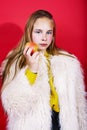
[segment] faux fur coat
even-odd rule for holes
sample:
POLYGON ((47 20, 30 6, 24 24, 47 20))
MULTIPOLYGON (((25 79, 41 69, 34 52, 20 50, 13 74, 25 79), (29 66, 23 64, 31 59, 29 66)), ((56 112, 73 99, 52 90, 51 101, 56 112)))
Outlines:
MULTIPOLYGON (((12 65, 10 77, 9 76, 4 84, 6 87, 3 91, 1 95, 2 101, 3 106, 8 115, 8 122, 7 129, 10 130, 51 130, 51 109, 49 104, 50 96, 50 87, 48 81, 49 81, 47 67, 46 59, 42 53, 40 57, 39 70, 37 76, 37 78, 33 86, 30 85, 25 75, 25 70, 27 66, 19 71, 16 76, 13 80, 9 82, 9 81, 12 77, 15 64, 15 62, 13 66, 12 65)), ((52 56, 50 60, 51 65, 51 69, 54 77, 54 83, 57 93, 58 93, 59 101, 60 108, 59 119, 61 127, 61 130, 87 130, 87 115, 85 93, 85 89, 82 69, 81 69, 79 61, 74 57, 63 55, 59 55, 57 56, 52 56)))

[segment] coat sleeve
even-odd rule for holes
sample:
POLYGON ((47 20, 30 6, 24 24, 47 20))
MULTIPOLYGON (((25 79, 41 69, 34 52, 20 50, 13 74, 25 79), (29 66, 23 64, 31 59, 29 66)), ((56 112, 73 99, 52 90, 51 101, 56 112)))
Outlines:
POLYGON ((5 110, 8 114, 8 115, 12 115, 23 116, 21 115, 29 113, 29 111, 33 111, 31 110, 35 108, 32 106, 36 106, 35 105, 38 101, 36 97, 38 96, 36 92, 35 94, 35 91, 32 90, 32 88, 29 83, 26 77, 24 72, 25 70, 26 69, 22 70, 21 70, 15 78, 8 84, 7 85, 3 91, 2 92, 1 97, 3 106, 5 110))
POLYGON ((87 94, 85 90, 85 86, 86 88, 84 81, 84 73, 80 63, 76 58, 75 61, 76 59, 75 63, 76 62, 75 66, 76 68, 74 73, 76 73, 76 78, 75 76, 76 80, 75 78, 76 82, 76 96, 77 106, 78 116, 79 126, 80 130, 87 130, 87 102, 86 98, 87 94))

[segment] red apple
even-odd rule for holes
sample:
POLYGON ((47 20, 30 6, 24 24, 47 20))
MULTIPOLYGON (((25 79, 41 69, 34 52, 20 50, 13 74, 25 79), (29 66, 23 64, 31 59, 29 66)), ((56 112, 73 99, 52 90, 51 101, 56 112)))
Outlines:
POLYGON ((31 56, 34 52, 38 51, 38 45, 36 43, 32 42, 27 42, 25 46, 29 46, 29 48, 32 48, 31 56))

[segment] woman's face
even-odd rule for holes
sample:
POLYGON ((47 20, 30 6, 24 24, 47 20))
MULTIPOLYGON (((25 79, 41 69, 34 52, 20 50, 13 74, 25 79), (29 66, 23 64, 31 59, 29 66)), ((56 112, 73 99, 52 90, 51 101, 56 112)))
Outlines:
POLYGON ((37 44, 38 44, 39 50, 43 51, 47 51, 46 50, 49 46, 51 43, 53 39, 53 21, 49 19, 44 17, 45 18, 38 18, 35 23, 33 27, 32 36, 32 41, 37 44))

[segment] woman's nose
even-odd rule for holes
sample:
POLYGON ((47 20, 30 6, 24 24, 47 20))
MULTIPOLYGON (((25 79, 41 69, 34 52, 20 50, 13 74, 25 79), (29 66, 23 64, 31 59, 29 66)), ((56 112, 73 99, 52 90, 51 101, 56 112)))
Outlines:
POLYGON ((43 34, 42 37, 42 41, 46 41, 47 39, 47 38, 46 34, 43 34))

